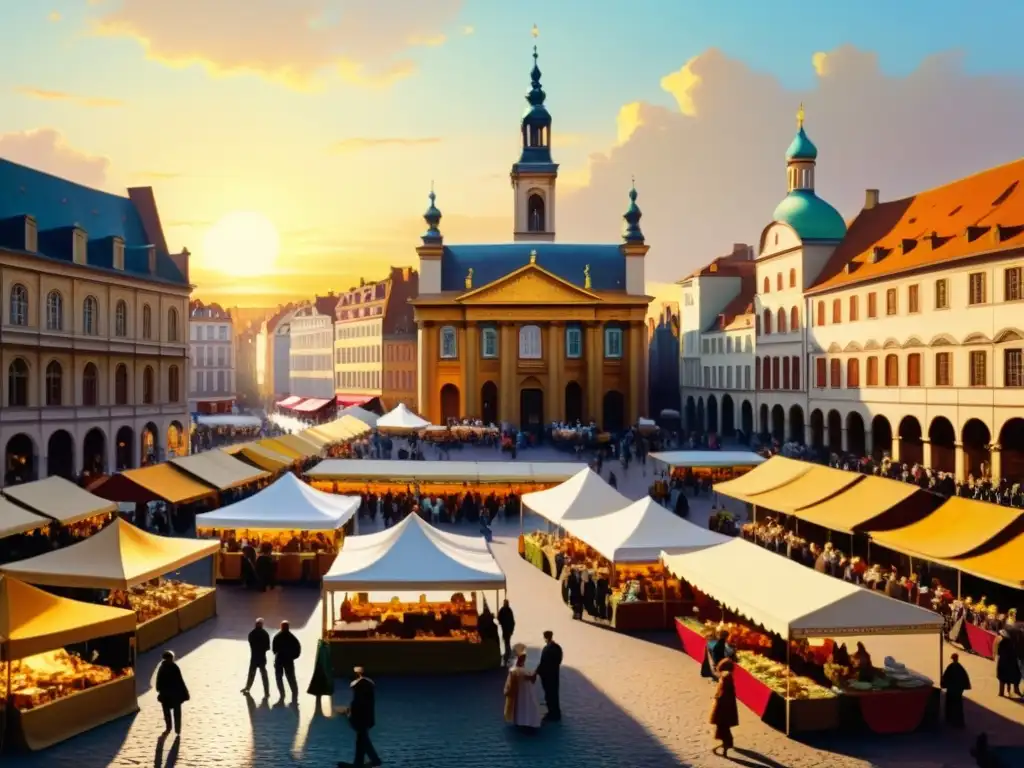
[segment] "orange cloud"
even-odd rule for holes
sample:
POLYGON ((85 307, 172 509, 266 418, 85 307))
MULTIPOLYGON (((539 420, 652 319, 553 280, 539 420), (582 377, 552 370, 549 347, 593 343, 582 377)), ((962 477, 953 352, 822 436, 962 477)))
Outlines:
POLYGON ((387 85, 415 70, 406 53, 412 48, 442 44, 445 29, 457 19, 462 0, 436 0, 430 3, 409 3, 397 0, 378 0, 372 3, 343 3, 341 10, 323 0, 219 0, 215 4, 202 0, 178 0, 172 4, 147 0, 123 0, 120 7, 93 19, 93 30, 100 35, 133 38, 144 47, 147 57, 172 67, 202 66, 211 74, 225 76, 249 72, 296 89, 313 89, 322 84, 324 75, 331 72, 350 82, 373 86, 387 85))
POLYGON ((69 145, 61 134, 56 129, 46 128, 29 131, 0 134, 0 157, 92 187, 103 188, 106 183, 110 162, 108 158, 90 155, 80 151, 69 145))
POLYGON ((438 144, 443 140, 438 137, 426 137, 404 138, 397 137, 387 138, 363 137, 355 137, 336 141, 330 148, 333 154, 343 154, 365 150, 378 149, 392 147, 413 147, 438 144))
POLYGON ((17 93, 30 99, 46 101, 63 101, 90 108, 116 108, 126 106, 122 100, 104 97, 84 96, 67 92, 19 86, 14 89, 17 93))

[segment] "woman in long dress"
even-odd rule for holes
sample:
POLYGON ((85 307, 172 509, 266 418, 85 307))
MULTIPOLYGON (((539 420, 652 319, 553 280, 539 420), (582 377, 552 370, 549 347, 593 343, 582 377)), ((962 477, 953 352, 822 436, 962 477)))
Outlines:
MULTIPOLYGON (((717 670, 719 682, 710 716, 710 723, 715 726, 715 739, 721 742, 722 756, 727 758, 728 750, 733 748, 733 740, 731 729, 738 725, 737 701, 732 673, 734 664, 731 659, 725 658, 718 665, 717 670)), ((711 752, 716 752, 719 747, 715 747, 711 752)))
POLYGON ((528 672, 525 668, 526 658, 526 646, 520 643, 515 645, 512 650, 515 657, 515 662, 509 672, 504 689, 505 702, 504 711, 505 721, 520 728, 533 730, 540 728, 542 720, 540 709, 535 689, 536 674, 528 672))

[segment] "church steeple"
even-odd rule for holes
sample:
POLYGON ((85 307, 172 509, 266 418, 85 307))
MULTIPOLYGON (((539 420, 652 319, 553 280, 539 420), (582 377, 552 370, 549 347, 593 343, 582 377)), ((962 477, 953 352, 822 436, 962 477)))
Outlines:
POLYGON ((636 202, 638 194, 635 185, 635 178, 629 194, 630 203, 626 213, 622 216, 625 222, 625 226, 623 234, 623 242, 628 243, 643 244, 645 240, 643 233, 640 227, 640 221, 642 217, 642 213, 636 202))
POLYGON ((424 233, 421 238, 424 245, 440 245, 443 241, 443 237, 439 229, 439 227, 442 217, 441 211, 435 206, 436 198, 432 183, 429 195, 429 205, 423 216, 424 220, 427 225, 427 229, 424 233))
POLYGON ((801 102, 797 115, 797 133, 786 151, 788 188, 789 193, 799 189, 814 192, 814 173, 818 151, 816 147, 807 135, 804 128, 805 114, 804 107, 801 102))

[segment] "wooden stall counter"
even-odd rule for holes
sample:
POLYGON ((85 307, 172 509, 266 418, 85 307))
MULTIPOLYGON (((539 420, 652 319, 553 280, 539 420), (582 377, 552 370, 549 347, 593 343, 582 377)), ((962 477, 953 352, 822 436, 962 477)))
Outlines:
POLYGON ((611 626, 619 631, 630 632, 638 632, 670 629, 673 618, 686 612, 693 603, 676 600, 670 600, 666 602, 654 600, 629 602, 619 601, 612 601, 612 611, 611 626))
POLYGON ((685 653, 698 663, 703 664, 707 650, 707 641, 702 632, 703 627, 699 623, 676 617, 675 622, 677 633, 685 653))
MULTIPOLYGON (((274 580, 278 583, 286 583, 319 582, 330 567, 337 555, 337 552, 274 552, 271 556, 274 562, 274 580)), ((221 550, 216 557, 216 578, 218 582, 237 582, 243 580, 243 556, 241 552, 228 552, 221 550)))
POLYGON ((486 671, 503 667, 498 639, 474 642, 461 638, 436 638, 426 637, 408 640, 368 638, 329 639, 333 671, 336 676, 350 677, 355 666, 363 666, 369 675, 426 675, 486 671))
POLYGON ((185 632, 212 618, 217 615, 217 596, 215 588, 203 588, 196 599, 180 606, 175 612, 178 618, 179 632, 185 632))
POLYGON ((995 645, 999 635, 967 621, 963 624, 965 630, 967 649, 973 653, 987 659, 992 660, 995 658, 995 645))
POLYGON ((137 626, 136 643, 137 652, 142 653, 151 650, 169 641, 180 633, 179 620, 176 608, 167 612, 141 623, 137 626))

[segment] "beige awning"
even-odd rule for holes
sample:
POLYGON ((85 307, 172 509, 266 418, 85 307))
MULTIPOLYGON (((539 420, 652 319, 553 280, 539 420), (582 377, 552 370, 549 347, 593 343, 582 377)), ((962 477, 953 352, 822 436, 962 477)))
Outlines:
POLYGON ((268 472, 258 470, 222 451, 211 450, 183 457, 174 458, 170 461, 181 469, 205 483, 222 491, 232 489, 269 476, 268 472))
POLYGON ((4 498, 0 498, 0 539, 15 535, 41 529, 52 523, 50 519, 26 510, 4 498))
POLYGON ((793 514, 800 519, 839 532, 850 533, 854 531, 871 531, 871 522, 904 503, 912 504, 914 508, 923 511, 935 496, 911 484, 873 476, 865 476, 861 480, 840 493, 819 503, 798 510, 793 514), (919 500, 922 506, 916 505, 919 500))
POLYGON ((291 466, 294 462, 293 458, 282 455, 255 442, 232 446, 222 449, 234 456, 242 456, 258 467, 271 472, 277 472, 291 466))
POLYGON ((779 456, 775 456, 736 479, 714 484, 713 491, 743 501, 753 502, 748 497, 753 495, 767 492, 785 485, 810 471, 816 465, 779 456))
POLYGON ((796 514, 798 510, 824 501, 849 488, 863 479, 864 475, 821 466, 812 466, 810 470, 798 476, 786 484, 762 493, 748 494, 745 499, 760 508, 787 514, 796 514))
POLYGON ((309 440, 304 439, 300 434, 289 434, 276 437, 275 441, 288 448, 299 453, 302 458, 308 458, 320 455, 321 449, 319 445, 309 440))
POLYGON ((45 479, 14 486, 3 489, 3 495, 34 511, 54 519, 66 526, 97 515, 115 512, 116 504, 91 493, 62 477, 52 476, 45 479))
POLYGON ((328 446, 335 441, 330 437, 319 432, 314 428, 308 428, 298 433, 298 436, 307 441, 312 443, 322 449, 328 446))
POLYGON ((297 450, 290 447, 281 442, 279 438, 267 438, 258 441, 256 444, 279 455, 288 457, 293 461, 306 458, 301 450, 297 450))
POLYGON ((874 542, 889 549, 905 554, 935 561, 966 557, 980 549, 1016 522, 1024 513, 1018 509, 957 497, 953 497, 921 521, 895 530, 873 533, 871 537, 874 542))

